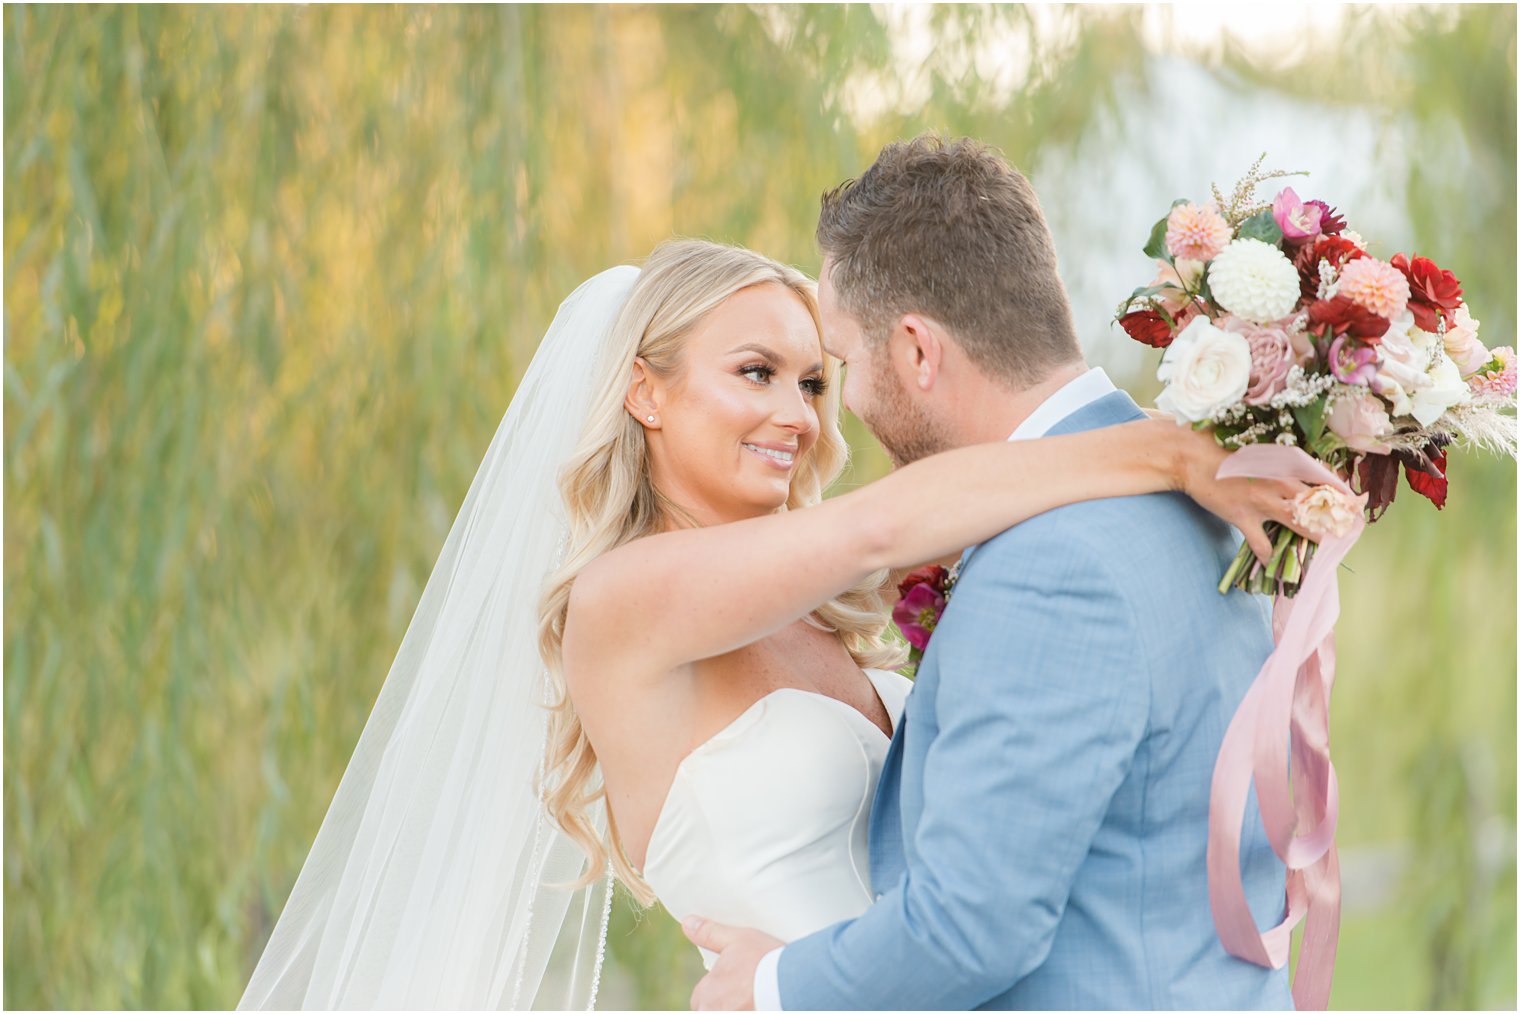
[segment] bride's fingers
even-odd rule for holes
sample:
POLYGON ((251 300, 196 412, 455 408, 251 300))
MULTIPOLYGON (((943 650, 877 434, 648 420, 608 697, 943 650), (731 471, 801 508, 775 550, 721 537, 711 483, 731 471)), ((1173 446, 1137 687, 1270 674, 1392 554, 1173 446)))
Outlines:
POLYGON ((1250 479, 1233 479, 1226 482, 1234 484, 1225 505, 1218 512, 1243 535, 1254 555, 1265 564, 1273 553, 1272 542, 1263 527, 1267 522, 1281 522, 1291 515, 1291 502, 1285 502, 1276 490, 1250 479))
POLYGON ((1275 481, 1268 484, 1262 489, 1263 501, 1263 511, 1269 519, 1314 542, 1319 541, 1319 536, 1305 527, 1299 520, 1296 508, 1296 499, 1309 485, 1296 481, 1275 481))
POLYGON ((1247 522, 1241 529, 1249 546, 1256 557, 1265 565, 1270 559, 1273 549, 1272 544, 1261 525, 1253 522, 1247 522))
POLYGON ((728 946, 732 939, 732 930, 727 926, 694 916, 688 916, 681 924, 684 933, 691 942, 707 950, 720 952, 728 946))
POLYGON ((1286 502, 1285 508, 1273 514, 1273 520, 1312 542, 1318 542, 1320 538, 1319 534, 1311 531, 1299 522, 1291 502, 1286 502))

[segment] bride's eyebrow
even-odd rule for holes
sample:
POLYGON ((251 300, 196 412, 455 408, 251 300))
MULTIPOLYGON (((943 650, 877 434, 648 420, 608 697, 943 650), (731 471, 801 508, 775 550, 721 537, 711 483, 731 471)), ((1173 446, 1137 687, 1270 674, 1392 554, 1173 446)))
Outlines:
MULTIPOLYGON (((784 356, 761 344, 752 342, 740 345, 730 350, 729 356, 743 352, 753 352, 761 355, 773 364, 784 366, 787 360, 784 356)), ((822 370, 824 364, 820 361, 812 365, 807 372, 817 372, 822 370)))

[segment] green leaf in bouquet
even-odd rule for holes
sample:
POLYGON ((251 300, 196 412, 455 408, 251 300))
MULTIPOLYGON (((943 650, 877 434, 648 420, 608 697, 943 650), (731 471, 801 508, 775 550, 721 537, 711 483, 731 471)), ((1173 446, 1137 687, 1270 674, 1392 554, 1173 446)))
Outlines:
POLYGON ((1208 429, 1219 445, 1228 450, 1235 450, 1243 446, 1240 437, 1245 428, 1245 423, 1231 424, 1216 423, 1212 424, 1194 424, 1193 430, 1208 429))
POLYGON ((1246 219, 1240 226, 1238 238, 1250 238, 1259 240, 1274 246, 1280 246, 1283 239, 1283 234, 1270 210, 1263 210, 1246 219))
MULTIPOLYGON (((1167 286, 1163 284, 1138 287, 1126 298, 1120 302, 1116 309, 1114 317, 1116 321, 1127 313, 1131 311, 1136 302, 1145 301, 1149 303, 1151 297, 1156 295, 1167 286)), ((1149 304, 1165 316, 1165 311, 1157 304, 1149 304)))
POLYGON ((1219 445, 1227 448, 1231 446, 1229 441, 1238 435, 1239 427, 1232 427, 1204 421, 1191 423, 1190 427, 1194 432, 1206 431, 1211 434, 1219 445))
POLYGON ((1334 468, 1347 449, 1343 440, 1331 430, 1324 428, 1318 438, 1308 443, 1307 449, 1313 456, 1334 468))
POLYGON ((1325 416, 1327 399, 1319 398, 1306 405, 1297 406, 1292 409, 1293 414, 1304 435, 1307 446, 1313 449, 1320 443, 1325 431, 1325 416))
POLYGON ((1499 373, 1503 371, 1505 367, 1505 361, 1498 356, 1494 356, 1483 366, 1478 371, 1479 374, 1493 373, 1499 373))
POLYGON ((1208 284, 1209 265, 1206 265, 1199 276, 1198 285, 1198 295, 1210 305, 1214 305, 1214 300, 1208 284))
POLYGON ((1128 297, 1123 305, 1127 308, 1135 302, 1155 295, 1159 293, 1164 289, 1168 287, 1164 284, 1155 284, 1157 285, 1142 286, 1135 289, 1128 297))
MULTIPOLYGON (((1169 264, 1175 264, 1174 259, 1168 250, 1165 241, 1170 215, 1170 212, 1154 224, 1143 250, 1145 255, 1155 260, 1162 260, 1169 264)), ((1174 209, 1179 205, 1188 203, 1187 198, 1177 198, 1172 203, 1171 208, 1174 209)))
POLYGON ((1146 256, 1158 260, 1164 260, 1171 264, 1173 259, 1166 247, 1165 238, 1168 226, 1168 216, 1160 219, 1154 224, 1143 250, 1146 256))

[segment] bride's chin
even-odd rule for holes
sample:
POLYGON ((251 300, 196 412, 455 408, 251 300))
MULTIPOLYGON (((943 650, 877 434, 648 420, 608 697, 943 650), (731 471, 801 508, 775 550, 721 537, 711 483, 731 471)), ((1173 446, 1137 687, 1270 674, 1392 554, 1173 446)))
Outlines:
POLYGON ((772 514, 785 506, 789 495, 789 487, 771 495, 761 495, 749 499, 748 504, 753 512, 752 516, 758 517, 772 514))
MULTIPOLYGON (((740 472, 736 477, 731 490, 736 499, 755 516, 770 514, 785 507, 791 492, 791 476, 775 474, 760 476, 753 473, 740 472)), ((766 466, 765 471, 772 471, 766 466)))

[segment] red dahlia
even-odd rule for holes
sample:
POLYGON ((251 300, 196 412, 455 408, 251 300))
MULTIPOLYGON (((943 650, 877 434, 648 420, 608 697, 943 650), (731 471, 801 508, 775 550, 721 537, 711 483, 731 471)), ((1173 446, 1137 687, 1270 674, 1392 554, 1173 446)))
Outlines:
POLYGON ((1377 344, 1389 327, 1389 321, 1354 302, 1348 297, 1339 295, 1329 300, 1317 300, 1309 306, 1309 328, 1325 338, 1335 335, 1348 334, 1369 344, 1377 344))
POLYGON ((1301 247, 1294 257, 1294 262, 1299 271, 1301 284, 1301 297, 1309 302, 1316 299, 1319 285, 1319 261, 1327 261, 1337 271, 1349 261, 1367 256, 1362 250, 1350 241, 1337 236, 1322 236, 1314 243, 1301 247))
POLYGON ((1411 294, 1408 306, 1415 319, 1416 326, 1425 331, 1436 332, 1439 319, 1444 317, 1449 325, 1453 323, 1453 313, 1461 304, 1462 287, 1453 273, 1440 268, 1428 258, 1416 256, 1410 259, 1399 253, 1389 262, 1408 278, 1411 294))

